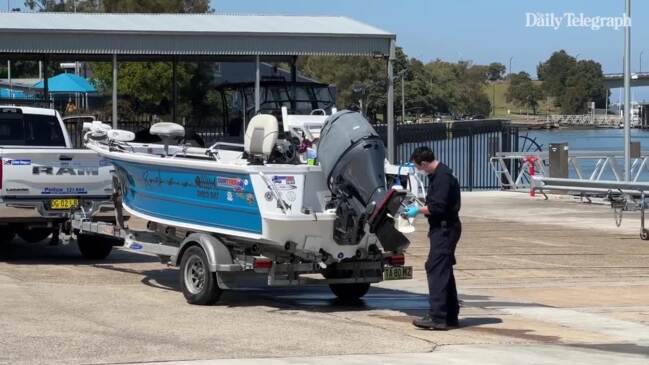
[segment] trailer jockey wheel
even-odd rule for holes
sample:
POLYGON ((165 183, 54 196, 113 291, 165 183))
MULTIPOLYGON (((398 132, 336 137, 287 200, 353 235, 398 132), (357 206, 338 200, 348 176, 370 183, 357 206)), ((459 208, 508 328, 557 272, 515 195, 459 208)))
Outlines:
POLYGON ((202 305, 210 305, 217 302, 222 292, 217 283, 216 273, 210 271, 207 257, 203 249, 199 246, 192 246, 187 249, 182 256, 180 267, 180 282, 183 294, 187 302, 191 304, 202 305))
POLYGON ((649 230, 647 229, 643 229, 640 235, 641 239, 644 240, 649 240, 649 230))

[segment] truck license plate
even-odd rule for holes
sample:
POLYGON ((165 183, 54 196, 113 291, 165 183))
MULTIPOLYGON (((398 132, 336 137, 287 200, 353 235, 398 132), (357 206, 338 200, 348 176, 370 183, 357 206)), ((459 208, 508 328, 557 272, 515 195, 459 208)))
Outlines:
POLYGON ((413 275, 412 266, 389 266, 384 269, 383 276, 385 280, 397 280, 412 279, 413 275))
POLYGON ((78 199, 52 199, 50 203, 50 208, 53 210, 67 210, 72 208, 78 206, 78 199))

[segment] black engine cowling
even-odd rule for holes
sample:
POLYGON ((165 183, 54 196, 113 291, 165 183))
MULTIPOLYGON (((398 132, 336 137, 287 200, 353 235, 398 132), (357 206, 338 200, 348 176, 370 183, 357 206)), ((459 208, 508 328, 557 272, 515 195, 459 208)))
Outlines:
POLYGON ((409 244, 408 239, 395 229, 392 217, 396 214, 406 192, 398 192, 386 189, 385 170, 385 148, 380 137, 365 118, 360 113, 344 110, 329 117, 322 128, 318 148, 318 157, 329 188, 332 193, 337 215, 334 225, 334 238, 339 245, 356 245, 365 234, 366 225, 368 224, 370 232, 376 234, 384 248, 389 251, 397 251, 409 244))

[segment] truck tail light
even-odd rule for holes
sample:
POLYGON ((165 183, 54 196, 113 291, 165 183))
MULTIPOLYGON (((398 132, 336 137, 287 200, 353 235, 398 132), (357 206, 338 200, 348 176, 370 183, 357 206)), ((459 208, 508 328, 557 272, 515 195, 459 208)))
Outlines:
POLYGON ((405 256, 402 254, 398 255, 395 255, 388 257, 388 263, 392 266, 404 266, 405 262, 405 256))
POLYGON ((264 269, 270 269, 272 266, 272 260, 268 259, 258 259, 260 258, 256 259, 255 258, 253 266, 255 270, 264 269))

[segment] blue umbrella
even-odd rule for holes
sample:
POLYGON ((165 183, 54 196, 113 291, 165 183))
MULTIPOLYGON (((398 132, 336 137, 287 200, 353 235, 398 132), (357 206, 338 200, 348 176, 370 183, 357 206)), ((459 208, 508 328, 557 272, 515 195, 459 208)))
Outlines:
MULTIPOLYGON (((52 77, 48 79, 48 89, 50 93, 92 93, 96 92, 95 87, 85 78, 69 73, 64 73, 52 77)), ((33 87, 39 89, 44 89, 44 81, 39 81, 33 87)))

